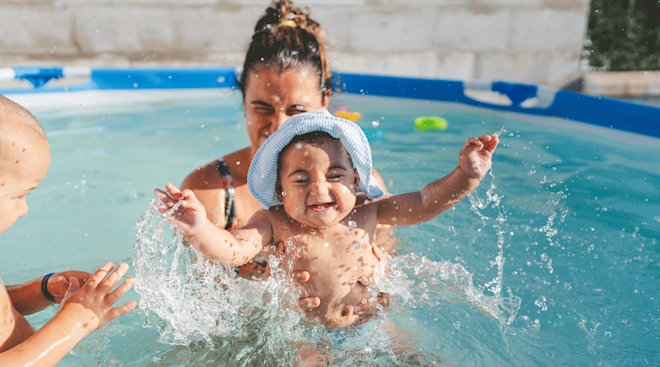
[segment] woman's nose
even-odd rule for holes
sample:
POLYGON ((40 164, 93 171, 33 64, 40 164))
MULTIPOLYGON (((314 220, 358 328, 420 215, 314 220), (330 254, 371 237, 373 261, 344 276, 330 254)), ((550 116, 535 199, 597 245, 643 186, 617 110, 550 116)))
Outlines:
POLYGON ((270 125, 271 129, 270 133, 271 135, 279 129, 282 125, 290 116, 289 116, 284 112, 279 112, 274 115, 274 119, 270 125))

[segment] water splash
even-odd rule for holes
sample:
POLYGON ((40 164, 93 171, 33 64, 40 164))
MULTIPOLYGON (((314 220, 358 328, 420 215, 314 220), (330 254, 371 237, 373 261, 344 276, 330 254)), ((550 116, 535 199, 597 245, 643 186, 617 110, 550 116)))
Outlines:
MULTIPOLYGON (((207 357, 222 355, 228 365, 245 365, 269 363, 279 365, 290 365, 310 351, 314 356, 327 360, 368 365, 377 359, 379 363, 394 364, 407 360, 440 361, 439 357, 417 351, 414 347, 402 347, 396 335, 388 329, 392 323, 387 312, 380 318, 357 328, 329 331, 319 325, 307 322, 301 312, 294 310, 292 306, 300 296, 289 276, 292 264, 282 262, 282 258, 270 257, 271 276, 265 280, 251 281, 235 277, 234 272, 226 267, 210 264, 195 249, 185 245, 184 238, 177 232, 168 242, 166 232, 173 233, 168 217, 178 204, 162 215, 158 210, 158 200, 153 198, 138 224, 138 237, 134 247, 135 289, 140 296, 139 311, 145 318, 144 327, 156 329, 160 335, 159 342, 188 348, 191 352, 202 349, 207 357)), ((472 274, 461 265, 448 262, 434 262, 414 254, 409 254, 381 264, 381 274, 385 276, 369 287, 373 300, 379 292, 389 292, 393 299, 393 313, 407 313, 413 307, 439 305, 440 301, 449 300, 467 303, 498 320, 510 323, 513 319, 520 301, 514 295, 504 299, 499 292, 493 296, 486 295, 473 283, 472 274)), ((171 358, 180 358, 174 348, 171 358)))
POLYGON ((391 259, 385 272, 391 275, 376 281, 381 290, 390 294, 393 298, 393 307, 401 313, 405 313, 407 308, 411 307, 416 308, 422 306, 437 306, 442 301, 446 301, 462 303, 466 302, 495 319, 507 324, 512 323, 520 306, 521 301, 519 297, 512 295, 509 289, 509 297, 503 297, 499 292, 492 296, 485 294, 473 281, 473 275, 463 265, 446 261, 434 262, 423 256, 412 253, 391 259))
POLYGON ((179 203, 163 215, 158 210, 158 201, 154 198, 138 223, 138 238, 134 246, 135 254, 134 265, 136 273, 135 289, 140 296, 139 310, 146 318, 144 326, 156 329, 160 333, 159 342, 168 344, 188 346, 199 341, 211 349, 241 346, 236 354, 238 359, 250 352, 252 361, 255 357, 268 358, 277 357, 282 364, 291 363, 293 356, 289 343, 305 340, 305 333, 310 329, 301 322, 303 316, 291 306, 300 297, 298 292, 276 258, 271 256, 270 263, 274 270, 271 277, 263 281, 250 281, 236 277, 231 269, 209 263, 193 248, 184 245, 184 238, 177 231, 169 244, 165 239, 165 228, 172 229, 168 219, 179 203), (255 343, 261 346, 255 349, 255 343))

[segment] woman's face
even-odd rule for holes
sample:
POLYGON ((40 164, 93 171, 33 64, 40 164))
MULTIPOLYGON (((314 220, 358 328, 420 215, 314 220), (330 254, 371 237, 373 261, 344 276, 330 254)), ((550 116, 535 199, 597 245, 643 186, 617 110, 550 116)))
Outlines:
POLYGON ((263 68, 258 68, 248 73, 247 86, 243 103, 244 107, 248 134, 255 152, 266 139, 273 133, 278 130, 282 123, 295 114, 312 111, 321 108, 328 108, 328 98, 324 98, 319 86, 319 79, 317 74, 309 69, 290 69, 282 73, 263 68))

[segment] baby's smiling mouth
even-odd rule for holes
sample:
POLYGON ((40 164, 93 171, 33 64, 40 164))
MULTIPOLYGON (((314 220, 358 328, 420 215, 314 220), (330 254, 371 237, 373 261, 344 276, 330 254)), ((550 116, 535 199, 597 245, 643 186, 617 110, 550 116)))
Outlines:
POLYGON ((327 203, 315 204, 309 205, 310 210, 314 211, 315 212, 324 212, 334 207, 335 205, 335 203, 334 202, 331 202, 327 203))

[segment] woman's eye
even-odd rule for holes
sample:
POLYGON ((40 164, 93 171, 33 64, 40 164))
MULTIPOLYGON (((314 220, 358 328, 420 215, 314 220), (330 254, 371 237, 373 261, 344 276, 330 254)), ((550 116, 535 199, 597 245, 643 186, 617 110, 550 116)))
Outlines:
POLYGON ((331 175, 333 176, 328 176, 328 179, 336 180, 341 178, 343 176, 339 175, 331 175))
POLYGON ((288 115, 291 116, 293 115, 307 112, 304 107, 305 106, 300 105, 296 105, 296 106, 291 107, 288 112, 288 115))
POLYGON ((262 107, 258 107, 254 109, 257 113, 264 114, 271 114, 273 110, 268 108, 262 107))

